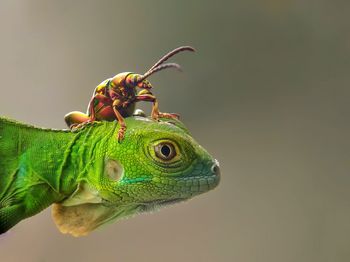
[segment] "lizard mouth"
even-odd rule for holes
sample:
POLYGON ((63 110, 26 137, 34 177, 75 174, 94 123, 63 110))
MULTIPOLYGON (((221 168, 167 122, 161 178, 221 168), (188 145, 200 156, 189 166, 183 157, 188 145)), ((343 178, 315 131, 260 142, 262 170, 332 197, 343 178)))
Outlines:
POLYGON ((139 211, 142 212, 149 212, 157 210, 161 208, 162 207, 178 203, 182 202, 186 200, 185 198, 173 198, 175 199, 167 200, 157 200, 146 202, 141 203, 139 206, 139 211))

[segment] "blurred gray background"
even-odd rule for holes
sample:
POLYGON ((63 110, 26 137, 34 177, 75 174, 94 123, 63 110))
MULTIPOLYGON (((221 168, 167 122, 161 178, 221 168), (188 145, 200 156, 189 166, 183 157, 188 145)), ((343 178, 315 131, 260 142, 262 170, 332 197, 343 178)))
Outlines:
MULTIPOLYGON (((349 136, 350 60, 350 1, 260 0, 210 1, 33 1, 0 0, 0 115, 44 127, 65 128, 63 116, 71 110, 85 111, 94 87, 103 80, 123 71, 145 72, 157 59, 168 51, 181 45, 193 45, 198 53, 183 53, 171 60, 182 64, 184 72, 165 71, 150 77, 162 111, 179 113, 195 138, 221 163, 222 181, 218 188, 189 202, 165 209, 153 214, 142 215, 110 225, 81 239, 60 234, 51 220, 50 209, 17 225, 10 233, 0 237, 0 261, 153 261, 180 261, 299 262, 350 261, 350 177, 349 172, 350 142, 349 136)), ((148 113, 151 105, 140 104, 148 113)))

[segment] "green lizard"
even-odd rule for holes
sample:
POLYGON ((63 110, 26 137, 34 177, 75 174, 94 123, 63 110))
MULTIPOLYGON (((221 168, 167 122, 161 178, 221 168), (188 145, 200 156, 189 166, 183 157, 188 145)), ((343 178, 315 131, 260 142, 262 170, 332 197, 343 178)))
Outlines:
POLYGON ((144 117, 130 117, 125 119, 129 129, 121 144, 115 138, 118 131, 117 122, 95 122, 75 131, 43 129, 27 125, 0 117, 0 233, 4 233, 22 220, 38 213, 53 203, 52 213, 54 221, 61 232, 77 236, 83 236, 102 225, 135 214, 154 210, 165 205, 183 201, 210 190, 218 185, 220 177, 218 162, 214 159, 194 140, 181 122, 174 119, 162 119, 158 122, 144 117))

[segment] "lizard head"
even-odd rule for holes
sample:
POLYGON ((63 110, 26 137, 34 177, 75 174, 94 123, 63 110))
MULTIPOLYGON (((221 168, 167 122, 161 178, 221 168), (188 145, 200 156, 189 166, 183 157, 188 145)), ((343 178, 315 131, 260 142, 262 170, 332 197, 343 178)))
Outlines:
POLYGON ((127 118, 127 130, 125 138, 122 143, 112 146, 107 155, 104 174, 109 183, 114 183, 113 189, 108 195, 117 205, 133 205, 137 212, 153 210, 165 205, 186 200, 215 188, 218 184, 220 179, 220 170, 218 162, 203 148, 194 140, 182 122, 172 119, 163 119, 159 122, 140 117, 140 118, 127 118))
POLYGON ((158 122, 144 117, 130 117, 125 119, 127 128, 124 140, 119 144, 116 138, 119 125, 115 123, 105 122, 101 124, 114 131, 106 141, 104 154, 101 154, 101 163, 94 163, 95 169, 84 183, 77 190, 72 196, 60 205, 56 205, 53 210, 56 223, 62 232, 78 236, 84 235, 103 224, 140 213, 155 210, 167 205, 187 200, 195 196, 206 192, 216 187, 220 179, 220 171, 218 162, 203 148, 194 140, 183 123, 175 119, 162 119, 158 122))

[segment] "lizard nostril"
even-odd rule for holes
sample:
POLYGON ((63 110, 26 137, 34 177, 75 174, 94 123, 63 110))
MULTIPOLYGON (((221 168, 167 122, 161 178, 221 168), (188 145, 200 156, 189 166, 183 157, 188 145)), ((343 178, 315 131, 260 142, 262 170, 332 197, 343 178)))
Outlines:
POLYGON ((221 175, 220 174, 220 168, 218 164, 216 163, 211 167, 211 171, 217 176, 221 175))

